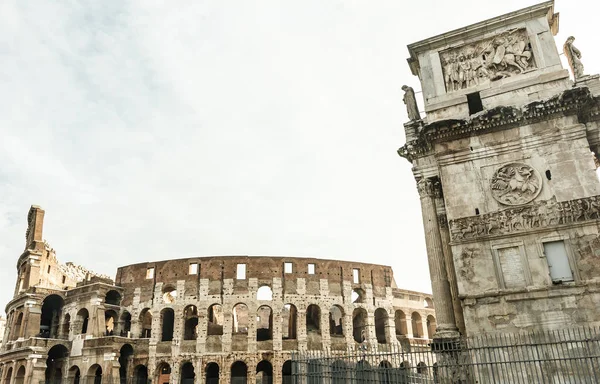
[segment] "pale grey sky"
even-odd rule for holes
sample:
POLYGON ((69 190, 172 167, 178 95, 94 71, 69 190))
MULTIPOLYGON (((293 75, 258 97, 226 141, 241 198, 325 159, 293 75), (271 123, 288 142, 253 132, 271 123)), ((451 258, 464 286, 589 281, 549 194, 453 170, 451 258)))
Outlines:
MULTIPOLYGON (((344 259, 392 265, 399 287, 430 292, 419 201, 409 164, 395 153, 404 142, 403 122, 407 121, 400 88, 404 83, 420 89, 418 79, 412 76, 406 63, 408 43, 537 3, 529 0, 490 2, 459 0, 389 1, 312 0, 298 1, 104 1, 99 2, 7 0, 0 2, 0 255, 2 259, 0 301, 2 307, 12 296, 16 274, 15 263, 23 249, 28 207, 34 203, 46 209, 45 236, 62 262, 72 261, 113 277, 118 266, 136 262, 206 255, 285 255, 344 259)), ((600 8, 598 1, 558 1, 555 9, 561 13, 558 46, 574 34, 587 73, 600 73, 596 24, 600 8)))

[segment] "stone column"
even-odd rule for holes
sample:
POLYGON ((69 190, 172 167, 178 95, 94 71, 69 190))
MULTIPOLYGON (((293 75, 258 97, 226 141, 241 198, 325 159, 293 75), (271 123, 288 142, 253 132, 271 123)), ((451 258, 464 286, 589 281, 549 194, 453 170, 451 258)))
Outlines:
POLYGON ((422 178, 417 184, 421 202, 422 213, 429 267, 433 294, 436 299, 435 308, 438 326, 435 336, 435 338, 454 338, 459 336, 458 330, 455 323, 454 311, 452 303, 452 297, 450 288, 437 215, 435 199, 436 194, 435 191, 439 187, 439 183, 435 184, 432 179, 422 178))

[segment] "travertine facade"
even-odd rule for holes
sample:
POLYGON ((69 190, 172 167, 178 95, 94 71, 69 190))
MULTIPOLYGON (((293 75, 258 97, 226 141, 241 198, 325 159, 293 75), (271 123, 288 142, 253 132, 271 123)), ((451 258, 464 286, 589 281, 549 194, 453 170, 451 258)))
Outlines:
POLYGON ((420 79, 427 117, 405 124, 407 142, 398 152, 411 162, 420 194, 438 323, 438 338, 455 337, 458 330, 469 335, 490 332, 529 329, 554 329, 566 326, 600 324, 600 230, 600 185, 597 174, 600 112, 600 82, 597 76, 584 76, 582 66, 575 73, 576 83, 570 80, 569 72, 562 67, 554 37, 558 29, 558 17, 550 1, 409 45, 411 70, 420 79))
POLYGON ((409 348, 423 348, 436 327, 432 297, 426 294, 397 289, 389 266, 307 258, 230 256, 224 257, 203 257, 136 264, 118 268, 115 281, 72 264, 60 265, 54 252, 42 238, 44 211, 33 205, 29 214, 26 248, 17 263, 18 280, 13 300, 6 307, 8 318, 0 360, 3 384, 37 384, 41 382, 101 382, 132 380, 136 382, 229 383, 236 377, 238 382, 284 383, 291 373, 291 352, 295 350, 342 350, 363 342, 372 345, 401 344, 409 348))

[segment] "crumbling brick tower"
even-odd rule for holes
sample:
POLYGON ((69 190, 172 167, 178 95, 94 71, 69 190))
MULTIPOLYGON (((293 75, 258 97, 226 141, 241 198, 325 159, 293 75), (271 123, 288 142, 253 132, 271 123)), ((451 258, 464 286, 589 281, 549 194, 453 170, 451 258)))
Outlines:
POLYGON ((411 162, 420 197, 438 325, 437 338, 455 338, 460 331, 469 335, 491 332, 527 329, 551 329, 568 325, 591 325, 600 323, 599 254, 600 184, 596 173, 599 138, 600 105, 598 76, 584 76, 579 53, 570 38, 565 45, 565 52, 574 70, 575 82, 571 81, 567 70, 562 67, 554 37, 558 30, 558 17, 549 1, 409 45, 409 63, 413 74, 419 77, 427 117, 420 117, 411 88, 403 87, 410 120, 405 126, 407 143, 397 152, 411 162))

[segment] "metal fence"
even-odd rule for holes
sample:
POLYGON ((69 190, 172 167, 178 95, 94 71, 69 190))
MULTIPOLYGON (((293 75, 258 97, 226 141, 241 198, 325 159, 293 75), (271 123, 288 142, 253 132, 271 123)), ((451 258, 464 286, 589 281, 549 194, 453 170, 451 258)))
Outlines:
POLYGON ((293 370, 291 382, 295 384, 331 384, 354 383, 405 384, 411 383, 468 384, 541 383, 600 384, 600 330, 596 328, 577 328, 550 331, 507 334, 494 334, 465 338, 451 342, 434 342, 428 345, 410 345, 406 342, 398 344, 361 345, 344 351, 336 350, 305 351, 293 353, 293 370))

